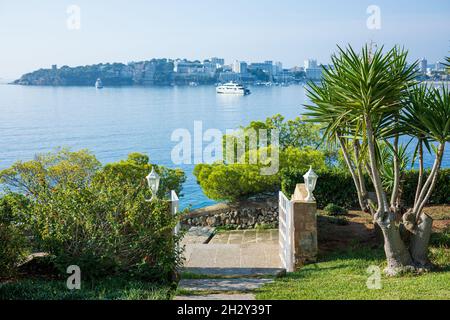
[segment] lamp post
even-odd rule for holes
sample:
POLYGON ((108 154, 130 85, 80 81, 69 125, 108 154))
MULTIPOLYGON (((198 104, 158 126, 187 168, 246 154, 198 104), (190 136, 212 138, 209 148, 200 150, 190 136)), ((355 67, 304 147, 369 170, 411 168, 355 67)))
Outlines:
POLYGON ((150 200, 147 201, 152 201, 157 198, 157 193, 159 188, 160 178, 160 177, 156 172, 153 165, 151 173, 146 177, 147 182, 152 193, 152 196, 150 200))
POLYGON ((313 195, 313 192, 315 189, 318 177, 318 176, 313 170, 311 165, 310 168, 308 172, 303 176, 304 178, 306 189, 308 193, 308 195, 306 201, 309 202, 315 202, 316 200, 313 195))

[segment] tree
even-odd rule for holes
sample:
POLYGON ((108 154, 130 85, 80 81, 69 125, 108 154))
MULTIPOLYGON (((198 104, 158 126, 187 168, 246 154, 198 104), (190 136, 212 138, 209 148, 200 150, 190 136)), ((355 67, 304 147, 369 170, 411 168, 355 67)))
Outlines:
POLYGON ((433 190, 441 164, 446 141, 449 141, 450 123, 450 101, 448 89, 432 89, 416 87, 414 80, 417 63, 407 66, 407 52, 396 47, 386 52, 381 48, 374 52, 366 45, 358 55, 350 46, 344 50, 340 48, 338 54, 332 56, 333 68, 324 69, 324 77, 320 84, 310 84, 307 91, 312 104, 306 106, 309 118, 323 125, 324 139, 330 144, 340 145, 345 161, 354 181, 361 209, 372 213, 375 222, 382 231, 388 265, 386 272, 392 276, 405 269, 428 268, 427 249, 433 220, 422 212, 433 190), (402 135, 408 135, 418 139, 419 157, 423 156, 421 145, 431 142, 437 143, 435 163, 431 172, 423 185, 418 187, 418 197, 413 208, 404 215, 404 220, 400 225, 396 225, 396 217, 400 211, 401 147, 399 140, 402 135), (391 150, 392 184, 387 188, 383 182, 383 168, 386 164, 381 157, 383 144, 391 150), (370 177, 376 196, 376 202, 370 199, 364 178, 365 172, 370 177))
POLYGON ((12 264, 21 258, 23 238, 28 246, 50 254, 53 263, 64 274, 68 265, 78 265, 87 278, 97 278, 123 271, 129 273, 139 270, 138 274, 161 280, 164 275, 168 275, 181 263, 180 247, 176 245, 180 239, 179 235, 173 235, 173 229, 178 222, 179 217, 170 214, 170 203, 163 198, 168 191, 173 190, 180 192, 186 175, 180 170, 175 170, 149 164, 149 156, 133 153, 125 160, 102 167, 94 155, 86 151, 71 152, 64 149, 56 152, 36 156, 34 160, 14 163, 10 168, 0 171, 0 183, 5 189, 6 195, 0 199, 0 239, 2 243, 0 253, 0 273, 10 272, 12 264), (147 201, 151 195, 145 179, 153 166, 161 177, 159 199, 147 201))

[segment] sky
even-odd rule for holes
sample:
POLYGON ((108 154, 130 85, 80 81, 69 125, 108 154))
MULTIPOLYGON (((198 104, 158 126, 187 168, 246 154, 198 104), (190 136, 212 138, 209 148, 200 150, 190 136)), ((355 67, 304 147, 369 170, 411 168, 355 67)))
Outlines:
POLYGON ((16 79, 25 73, 41 68, 50 68, 52 64, 73 66, 112 62, 126 62, 163 58, 205 59, 216 56, 225 58, 230 64, 233 60, 256 61, 270 60, 283 62, 284 67, 302 66, 305 59, 316 58, 322 63, 327 63, 337 44, 358 47, 370 41, 389 47, 400 44, 409 50, 411 61, 425 57, 432 63, 443 59, 450 50, 450 0, 444 0, 369 0, 317 0, 311 1, 297 0, 116 0, 0 0, 0 79, 16 79), (380 29, 368 28, 367 21, 372 15, 366 11, 371 4, 380 8, 380 29), (79 28, 68 28, 67 23, 74 21, 74 12, 66 12, 71 4, 80 9, 79 28))

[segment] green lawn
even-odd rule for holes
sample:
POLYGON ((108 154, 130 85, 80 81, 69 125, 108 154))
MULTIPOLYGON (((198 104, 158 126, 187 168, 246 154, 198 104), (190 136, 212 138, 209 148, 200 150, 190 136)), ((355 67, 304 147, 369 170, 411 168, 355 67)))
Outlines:
POLYGON ((257 299, 278 300, 335 300, 386 299, 431 299, 435 300, 450 299, 450 249, 443 246, 431 248, 432 261, 440 267, 437 271, 418 276, 414 275, 405 275, 401 277, 390 278, 383 276, 381 280, 382 290, 369 290, 366 284, 368 277, 367 268, 372 265, 380 266, 381 270, 385 267, 383 249, 362 248, 354 249, 339 253, 330 254, 322 258, 320 263, 304 267, 301 271, 291 274, 284 278, 278 279, 274 283, 263 286, 257 293, 257 299))
POLYGON ((33 280, 29 279, 0 285, 0 300, 166 300, 171 298, 174 292, 170 286, 120 278, 111 278, 100 280, 94 283, 82 283, 81 290, 75 290, 71 291, 67 289, 65 280, 33 280))

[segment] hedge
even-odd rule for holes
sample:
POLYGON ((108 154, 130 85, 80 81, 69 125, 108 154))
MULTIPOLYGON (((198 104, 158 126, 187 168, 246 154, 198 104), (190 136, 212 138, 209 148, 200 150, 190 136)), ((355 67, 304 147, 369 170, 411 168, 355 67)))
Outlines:
MULTIPOLYGON (((318 172, 319 178, 314 194, 317 200, 318 207, 322 209, 330 203, 350 209, 359 209, 358 199, 355 187, 351 176, 348 172, 342 171, 323 170, 318 172)), ((434 205, 445 204, 450 204, 450 168, 440 170, 438 182, 430 199, 429 203, 434 205)), ((304 172, 293 169, 287 169, 281 171, 281 183, 282 191, 287 195, 293 194, 297 183, 303 183, 303 178, 304 172)), ((411 206, 413 204, 418 177, 418 171, 412 170, 405 174, 403 182, 403 197, 407 206, 411 206)), ((369 190, 370 190, 370 184, 367 178, 366 179, 369 190)))

